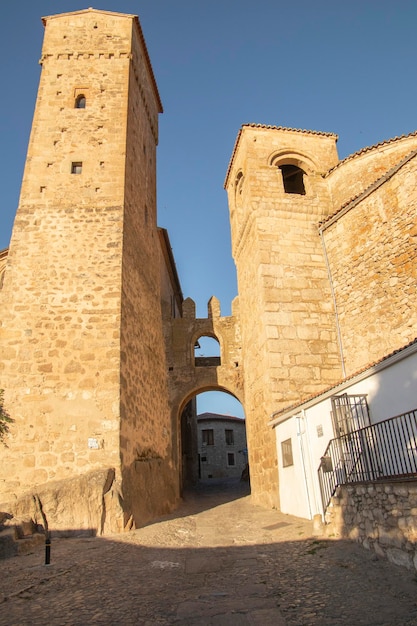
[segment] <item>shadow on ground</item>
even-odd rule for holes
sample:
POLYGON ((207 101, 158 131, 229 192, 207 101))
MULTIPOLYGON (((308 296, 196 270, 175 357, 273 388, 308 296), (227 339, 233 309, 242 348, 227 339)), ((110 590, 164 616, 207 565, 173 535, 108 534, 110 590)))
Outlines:
POLYGON ((224 484, 219 491, 213 483, 208 489, 202 484, 190 494, 191 506, 186 499, 178 513, 136 531, 106 538, 59 539, 53 542, 51 566, 44 566, 42 549, 27 556, 8 559, 2 563, 2 583, 0 593, 0 626, 32 626, 40 624, 51 626, 83 626, 90 624, 105 626, 151 626, 169 624, 185 626, 352 626, 412 626, 417 624, 417 583, 411 573, 380 560, 356 544, 345 541, 317 539, 310 535, 310 522, 251 505, 249 498, 224 484))

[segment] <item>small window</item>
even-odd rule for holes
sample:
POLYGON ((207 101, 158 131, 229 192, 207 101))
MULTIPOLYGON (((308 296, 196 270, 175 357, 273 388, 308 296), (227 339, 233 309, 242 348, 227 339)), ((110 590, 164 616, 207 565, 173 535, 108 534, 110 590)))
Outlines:
POLYGON ((292 442, 290 438, 286 440, 281 442, 282 461, 283 467, 293 466, 293 463, 292 442))
POLYGON ((83 94, 79 94, 81 95, 78 95, 75 101, 75 108, 79 109, 83 109, 86 108, 86 98, 83 94))
POLYGON ((235 197, 237 204, 240 204, 242 199, 243 190, 244 178, 243 172, 240 171, 237 176, 236 178, 235 185, 235 197))
POLYGON ((235 466, 235 457, 234 453, 228 453, 227 456, 227 462, 228 466, 235 466))
POLYGON ((202 432, 202 444, 205 445, 214 445, 214 433, 213 429, 203 429, 202 432))
POLYGON ((304 176, 304 172, 298 167, 294 165, 289 164, 279 166, 280 171, 281 170, 284 188, 285 193, 290 193, 294 194, 305 195, 304 176))
POLYGON ((201 458, 201 462, 203 463, 207 463, 207 456, 202 456, 201 458))
POLYGON ((72 162, 71 167, 71 173, 74 174, 81 174, 82 172, 82 162, 72 162))
POLYGON ((234 431, 231 429, 225 429, 225 437, 226 445, 233 445, 234 443, 234 431))

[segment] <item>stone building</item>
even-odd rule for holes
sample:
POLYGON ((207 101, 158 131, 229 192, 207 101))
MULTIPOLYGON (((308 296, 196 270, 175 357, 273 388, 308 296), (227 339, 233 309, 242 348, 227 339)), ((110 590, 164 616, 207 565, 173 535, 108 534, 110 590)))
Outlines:
POLYGON ((167 233, 156 225, 156 147, 158 140, 158 119, 162 106, 139 22, 136 16, 89 9, 44 18, 45 32, 41 61, 42 71, 16 219, 9 249, 0 253, 0 387, 5 389, 5 406, 14 420, 0 466, 0 509, 37 516, 33 501, 41 502, 54 528, 106 532, 135 526, 176 507, 183 485, 195 479, 198 455, 193 397, 200 392, 218 390, 233 394, 245 408, 252 495, 258 504, 279 507, 277 456, 270 416, 317 393, 414 340, 417 317, 417 236, 416 215, 417 133, 386 141, 339 161, 335 134, 250 124, 240 129, 225 180, 230 212, 233 257, 237 268, 238 292, 230 316, 222 318, 217 298, 210 299, 207 318, 196 318, 194 301, 183 298, 167 233), (194 355, 194 345, 202 336, 218 339, 220 356, 200 362, 194 355))
POLYGON ((197 415, 199 477, 203 480, 221 478, 240 478, 247 463, 247 449, 245 420, 232 416, 210 413, 205 413, 197 415))

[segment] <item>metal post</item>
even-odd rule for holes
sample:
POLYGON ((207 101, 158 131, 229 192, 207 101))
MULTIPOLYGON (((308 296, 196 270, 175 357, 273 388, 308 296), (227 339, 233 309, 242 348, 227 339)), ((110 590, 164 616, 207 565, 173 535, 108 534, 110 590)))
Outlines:
POLYGON ((51 537, 49 532, 47 531, 45 535, 45 565, 49 565, 50 564, 51 546, 51 537))

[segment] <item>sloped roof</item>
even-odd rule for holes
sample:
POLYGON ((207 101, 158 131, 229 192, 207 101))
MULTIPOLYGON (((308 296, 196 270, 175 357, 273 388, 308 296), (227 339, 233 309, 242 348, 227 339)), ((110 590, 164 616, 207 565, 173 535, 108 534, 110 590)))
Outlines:
POLYGON ((417 149, 411 152, 400 160, 400 161, 381 176, 364 190, 353 197, 346 202, 332 214, 328 216, 320 222, 319 227, 320 232, 324 230, 340 217, 355 206, 373 192, 380 187, 393 176, 407 163, 412 159, 417 156, 417 149))
POLYGON ((234 416, 227 415, 207 412, 197 415, 197 422, 208 421, 224 421, 244 423, 245 419, 234 416))
POLYGON ((279 126, 261 124, 253 123, 247 123, 242 125, 240 129, 237 136, 229 163, 224 183, 224 188, 226 188, 231 169, 235 154, 237 150, 239 142, 244 128, 255 128, 271 130, 275 130, 293 132, 312 135, 318 135, 323 136, 334 137, 337 142, 339 135, 329 132, 301 129, 279 126))
POLYGON ((391 144, 410 137, 417 136, 417 131, 408 134, 404 134, 387 140, 382 141, 367 147, 365 147, 349 155, 339 162, 327 172, 325 176, 327 176, 335 170, 344 164, 348 161, 352 160, 368 152, 379 149, 383 146, 391 144))
POLYGON ((317 403, 319 398, 334 394, 334 392, 342 390, 356 379, 360 380, 370 374, 385 368, 417 351, 417 337, 410 342, 376 361, 369 363, 361 369, 317 393, 305 398, 300 402, 284 408, 272 414, 269 423, 270 426, 274 426, 288 419, 296 413, 317 403))

